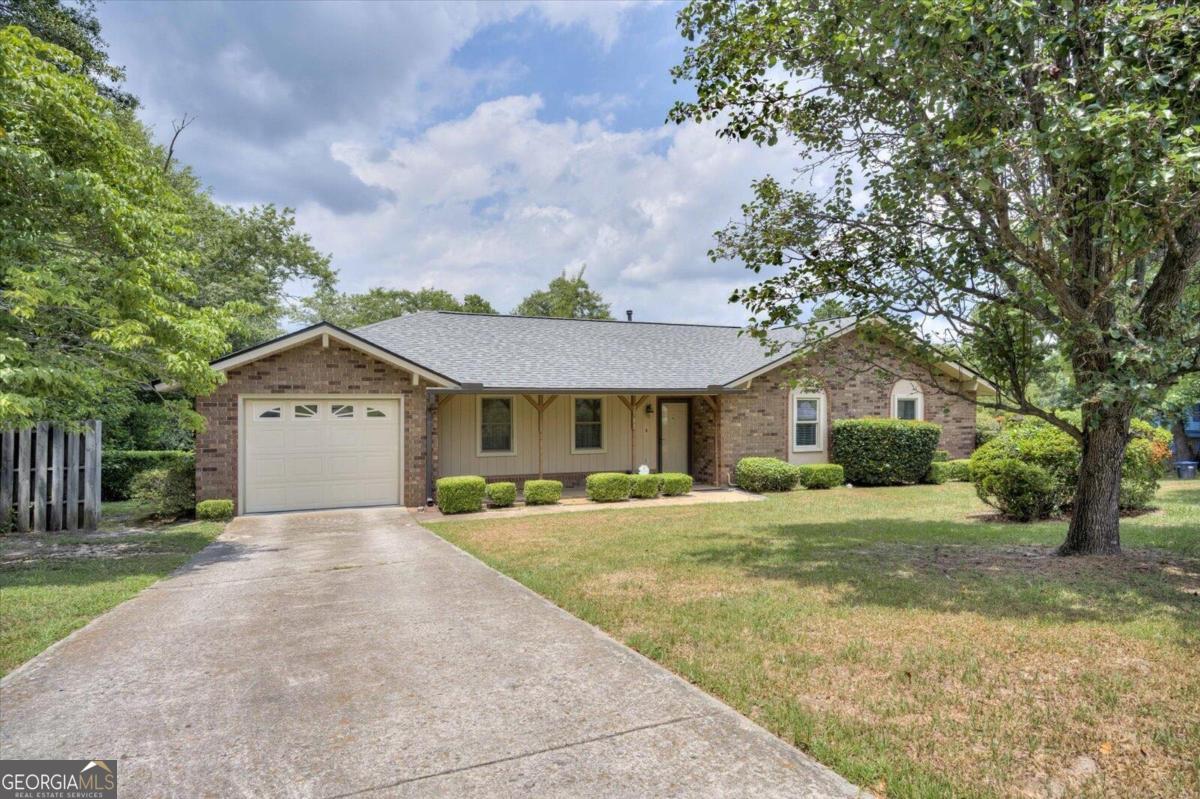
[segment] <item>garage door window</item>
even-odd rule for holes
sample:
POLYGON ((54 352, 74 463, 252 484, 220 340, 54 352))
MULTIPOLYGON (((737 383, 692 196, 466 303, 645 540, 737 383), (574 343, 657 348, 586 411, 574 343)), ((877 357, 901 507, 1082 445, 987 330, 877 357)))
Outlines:
POLYGON ((282 410, 280 406, 273 406, 261 410, 258 415, 258 419, 278 419, 282 418, 282 410))
POLYGON ((348 404, 332 404, 330 412, 333 419, 353 419, 355 415, 355 406, 348 404))
POLYGON ((316 404, 296 404, 293 409, 293 417, 296 419, 308 419, 317 418, 319 411, 319 406, 316 404))
POLYGON ((368 418, 380 419, 387 418, 388 415, 385 410, 372 406, 367 406, 365 415, 368 418))

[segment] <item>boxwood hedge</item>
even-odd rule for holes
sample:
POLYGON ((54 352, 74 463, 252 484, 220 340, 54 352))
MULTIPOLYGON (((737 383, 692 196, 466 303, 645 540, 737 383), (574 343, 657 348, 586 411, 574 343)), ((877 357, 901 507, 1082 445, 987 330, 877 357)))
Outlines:
POLYGON ((561 499, 563 488, 562 481, 539 479, 525 481, 523 488, 523 494, 526 505, 550 505, 555 504, 561 499))
POLYGON ((445 514, 452 514, 481 511, 486 489, 486 480, 479 476, 451 476, 438 479, 436 483, 436 500, 439 510, 445 514))
POLYGON ((776 458, 768 457, 745 457, 738 461, 734 474, 735 485, 746 491, 758 493, 790 491, 796 486, 800 478, 798 467, 776 458))
POLYGON ((586 479, 586 491, 588 499, 597 502, 615 502, 629 499, 632 487, 632 476, 628 474, 615 472, 602 472, 588 475, 586 479))
POLYGON ((686 494, 692 490, 693 484, 693 478, 687 474, 681 473, 661 473, 661 491, 664 496, 678 496, 686 494))
POLYGON ((843 468, 837 464, 806 464, 798 466, 800 484, 809 489, 828 489, 845 484, 843 468))
POLYGON ((631 486, 630 495, 635 498, 652 498, 657 497, 661 489, 662 481, 662 476, 658 474, 636 474, 631 476, 631 486))
POLYGON ((197 519, 211 521, 227 521, 233 518, 234 504, 231 499, 212 499, 197 503, 195 509, 195 515, 197 519))
POLYGON ((909 485, 919 483, 929 470, 941 432, 940 426, 929 422, 878 418, 838 420, 833 423, 833 460, 844 467, 846 481, 850 484, 868 486, 909 485))
POLYGON ((496 508, 502 508, 512 506, 516 497, 516 485, 512 482, 494 482, 486 485, 485 490, 485 495, 490 506, 496 508))

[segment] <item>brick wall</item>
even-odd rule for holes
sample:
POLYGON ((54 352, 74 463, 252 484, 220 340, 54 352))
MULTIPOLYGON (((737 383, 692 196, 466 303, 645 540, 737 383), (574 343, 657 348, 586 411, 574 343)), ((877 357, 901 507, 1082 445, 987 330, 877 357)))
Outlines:
MULTIPOLYGON (((928 373, 905 362, 895 348, 864 341, 854 332, 828 343, 795 365, 788 364, 755 379, 746 394, 724 396, 722 402, 722 478, 726 478, 740 458, 753 455, 788 459, 790 426, 788 400, 791 378, 799 376, 815 381, 824 389, 827 400, 826 434, 832 435, 832 420, 870 416, 890 417, 891 393, 897 379, 910 379, 920 384, 924 394, 924 419, 943 426, 939 448, 948 449, 954 458, 968 457, 974 448, 975 408, 971 402, 939 390, 931 385, 928 373)), ((713 419, 700 416, 696 420, 707 429, 693 434, 713 438, 713 419)), ((828 457, 830 443, 827 439, 825 453, 828 457)))
POLYGON ((238 395, 304 394, 321 395, 359 395, 388 394, 404 396, 405 420, 404 503, 410 506, 423 505, 425 498, 425 429, 426 421, 424 384, 413 386, 410 373, 378 360, 356 349, 331 341, 327 349, 318 339, 263 358, 226 373, 227 381, 208 397, 197 398, 195 408, 206 419, 206 430, 196 438, 196 500, 237 498, 238 395))

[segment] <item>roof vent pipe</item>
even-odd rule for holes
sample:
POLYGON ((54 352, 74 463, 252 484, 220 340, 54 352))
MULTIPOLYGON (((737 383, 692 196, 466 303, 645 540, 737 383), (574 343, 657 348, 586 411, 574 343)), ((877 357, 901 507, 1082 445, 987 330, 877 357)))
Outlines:
POLYGON ((633 320, 633 310, 626 310, 625 313, 626 313, 627 321, 632 322, 633 320))

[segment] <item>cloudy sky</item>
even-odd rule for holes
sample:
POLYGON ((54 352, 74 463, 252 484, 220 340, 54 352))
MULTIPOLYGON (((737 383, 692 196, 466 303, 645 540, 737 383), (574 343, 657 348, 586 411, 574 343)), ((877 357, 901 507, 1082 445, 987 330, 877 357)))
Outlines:
POLYGON ((642 320, 742 323, 745 314, 726 302, 730 291, 752 277, 739 264, 708 262, 712 232, 736 216, 754 178, 769 173, 786 176, 795 165, 786 147, 762 149, 717 139, 710 127, 665 125, 666 109, 689 88, 672 84, 669 73, 684 47, 673 23, 678 6, 612 2, 543 4, 113 2, 98 9, 113 60, 128 69, 128 88, 142 99, 142 117, 164 139, 183 113, 198 117, 176 150, 225 203, 274 203, 296 208, 299 223, 340 270, 343 289, 436 287, 482 294, 503 312, 563 269, 587 265, 587 279, 612 302, 614 314, 631 307, 642 320))

